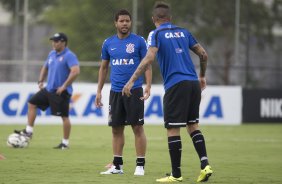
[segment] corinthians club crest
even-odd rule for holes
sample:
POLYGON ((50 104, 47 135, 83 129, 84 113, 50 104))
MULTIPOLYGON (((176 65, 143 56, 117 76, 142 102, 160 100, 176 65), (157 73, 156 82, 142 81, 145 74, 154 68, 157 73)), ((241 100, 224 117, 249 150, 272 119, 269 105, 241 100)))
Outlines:
POLYGON ((60 62, 62 62, 64 58, 62 55, 59 59, 60 62))
POLYGON ((134 51, 134 47, 135 45, 131 43, 130 43, 126 45, 126 52, 129 53, 133 53, 134 51))

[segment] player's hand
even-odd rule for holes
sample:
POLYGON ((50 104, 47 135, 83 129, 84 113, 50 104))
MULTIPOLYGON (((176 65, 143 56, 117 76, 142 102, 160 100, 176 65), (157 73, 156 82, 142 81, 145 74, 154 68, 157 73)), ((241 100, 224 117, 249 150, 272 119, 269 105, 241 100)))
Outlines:
POLYGON ((41 91, 44 87, 44 83, 40 81, 39 83, 38 81, 38 86, 41 91))
POLYGON ((147 100, 150 96, 150 90, 151 88, 147 86, 145 87, 147 88, 145 88, 143 97, 139 98, 142 100, 147 100))
POLYGON ((204 77, 199 77, 199 79, 201 90, 202 92, 206 87, 206 78, 204 77))
POLYGON ((123 88, 122 92, 122 96, 127 95, 125 96, 130 97, 132 95, 130 91, 134 83, 133 83, 129 81, 128 81, 124 87, 123 88))
POLYGON ((97 93, 96 95, 95 102, 94 102, 96 107, 98 107, 98 108, 103 106, 103 103, 101 101, 102 97, 101 93, 97 93))
POLYGON ((56 93, 57 95, 61 95, 64 90, 65 92, 66 88, 63 84, 63 86, 61 86, 57 89, 56 93))

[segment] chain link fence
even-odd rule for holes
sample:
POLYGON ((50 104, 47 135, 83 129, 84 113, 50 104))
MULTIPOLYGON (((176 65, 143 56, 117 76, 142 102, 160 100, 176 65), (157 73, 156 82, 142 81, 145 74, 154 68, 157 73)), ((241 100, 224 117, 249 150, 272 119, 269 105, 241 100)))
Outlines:
MULTIPOLYGON (((82 72, 78 79, 81 82, 97 82, 102 42, 108 37, 116 33, 114 25, 114 13, 118 10, 123 8, 129 10, 132 14, 133 25, 132 30, 142 36, 146 39, 150 30, 154 29, 154 25, 151 21, 151 13, 155 0, 118 0, 106 0, 102 1, 98 0, 70 0, 66 1, 60 0, 9 0, 3 4, 9 11, 12 15, 11 24, 0 25, 0 82, 32 82, 37 81, 40 69, 51 48, 48 38, 56 32, 66 32, 69 38, 69 48, 75 52, 79 58, 82 72), (24 26, 27 26, 27 41, 24 42, 25 34, 24 26), (24 7, 24 2, 28 2, 28 10, 26 13, 24 7), (6 3, 10 2, 9 7, 6 3), (24 60, 25 53, 27 56, 24 60)), ((246 3, 254 1, 241 1, 240 12, 241 12, 240 35, 238 54, 238 61, 235 61, 234 54, 235 18, 235 0, 227 2, 234 5, 229 13, 230 16, 228 20, 230 25, 228 28, 220 27, 217 23, 222 15, 212 14, 208 18, 212 20, 212 24, 206 23, 205 32, 201 31, 201 27, 203 27, 203 22, 208 17, 201 17, 201 12, 205 11, 205 6, 208 6, 208 0, 200 0, 196 2, 191 0, 166 0, 172 7, 173 22, 183 27, 187 28, 197 37, 199 42, 205 47, 209 55, 209 62, 207 74, 208 84, 217 85, 238 85, 246 87, 275 88, 281 88, 282 68, 281 54, 282 48, 282 37, 278 35, 273 35, 272 41, 268 42, 265 38, 262 47, 260 38, 252 30, 252 24, 247 22, 243 17, 247 7, 246 3), (213 33, 215 29, 222 30, 221 34, 213 33), (217 37, 212 42, 208 41, 213 37, 217 37)), ((154 62, 153 67, 154 76, 153 83, 162 83, 162 79, 158 68, 157 62, 154 62)), ((214 0, 215 7, 224 14, 224 7, 222 7, 226 1, 214 0)), ((193 59, 198 71, 199 68, 198 59, 195 55, 191 53, 193 59)), ((271 7, 266 7, 270 11, 271 7)))

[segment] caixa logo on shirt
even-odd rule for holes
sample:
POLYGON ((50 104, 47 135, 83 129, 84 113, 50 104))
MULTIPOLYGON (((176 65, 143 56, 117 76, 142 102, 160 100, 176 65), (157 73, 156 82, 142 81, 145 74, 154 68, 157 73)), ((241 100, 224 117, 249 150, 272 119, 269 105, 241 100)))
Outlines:
POLYGON ((185 37, 185 36, 183 32, 173 32, 175 33, 170 32, 166 32, 165 35, 166 38, 178 38, 185 37))
POLYGON ((134 60, 132 59, 113 59, 112 62, 113 65, 134 65, 134 60))

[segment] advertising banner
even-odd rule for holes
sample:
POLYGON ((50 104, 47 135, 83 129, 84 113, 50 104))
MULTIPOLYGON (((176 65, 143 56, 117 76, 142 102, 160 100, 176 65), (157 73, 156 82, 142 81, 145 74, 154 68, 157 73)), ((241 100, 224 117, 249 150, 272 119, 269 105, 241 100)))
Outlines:
POLYGON ((258 90, 244 89, 243 92, 243 121, 246 122, 278 122, 282 123, 282 90, 270 90, 262 89, 258 90))
MULTIPOLYGON (((232 125, 241 123, 241 110, 242 106, 241 87, 236 87, 208 86, 202 93, 202 99, 200 109, 200 123, 203 124, 219 125, 232 124, 232 125)), ((96 96, 97 84, 79 83, 73 84, 74 90, 70 106, 70 117, 72 124, 107 125, 108 119, 108 104, 109 100, 110 84, 105 84, 102 93, 103 108, 96 108, 94 104, 96 96)), ((0 83, 0 100, 1 104, 0 115, 0 124, 26 124, 27 119, 28 107, 27 103, 29 98, 39 90, 35 83, 0 83)), ((162 85, 152 85, 150 98, 145 101, 145 124, 163 124, 163 100, 164 90, 162 85)), ((61 120, 60 117, 52 116, 48 108, 45 112, 38 110, 37 115, 36 124, 60 124, 61 120)))

